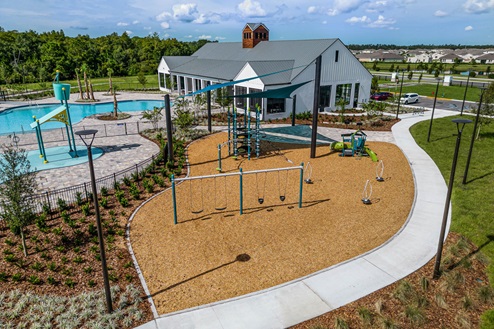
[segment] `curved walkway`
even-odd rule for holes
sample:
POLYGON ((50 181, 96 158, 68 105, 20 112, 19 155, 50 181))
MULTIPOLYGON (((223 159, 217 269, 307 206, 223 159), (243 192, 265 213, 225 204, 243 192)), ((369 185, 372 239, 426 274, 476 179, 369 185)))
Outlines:
MULTIPOLYGON (((286 328, 342 306, 382 288, 406 276, 423 266, 435 255, 447 189, 445 181, 432 159, 417 145, 409 132, 409 128, 418 121, 429 120, 429 116, 410 116, 402 116, 402 121, 393 127, 393 135, 397 145, 401 148, 409 160, 416 184, 415 200, 407 222, 397 234, 383 245, 363 255, 294 281, 265 290, 239 297, 161 316, 139 327, 140 329, 173 328, 216 328, 220 329, 243 328, 286 328)), ((449 111, 436 110, 435 118, 457 114, 449 111)))

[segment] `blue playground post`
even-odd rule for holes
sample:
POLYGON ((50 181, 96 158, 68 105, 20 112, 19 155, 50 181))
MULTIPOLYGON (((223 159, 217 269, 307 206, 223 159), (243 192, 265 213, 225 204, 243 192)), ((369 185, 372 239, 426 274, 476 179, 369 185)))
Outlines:
POLYGON ((37 131, 39 131, 39 137, 41 145, 41 151, 44 159, 43 163, 44 162, 45 164, 48 163, 48 162, 44 145, 42 137, 41 129, 40 125, 39 120, 36 120, 37 126, 37 131))
POLYGON ((235 157, 239 156, 238 155, 237 144, 237 121, 236 110, 234 106, 233 109, 233 152, 235 157))
POLYGON ((243 213, 243 175, 242 168, 239 168, 240 176, 239 180, 240 192, 240 203, 239 201, 240 209, 240 215, 244 214, 243 213))
MULTIPOLYGON (((35 129, 37 138, 38 148, 38 149, 40 153, 40 158, 43 157, 42 146, 40 142, 40 131, 38 130, 38 126, 36 126, 35 129)), ((36 116, 34 116, 32 117, 34 122, 37 122, 36 116)))
POLYGON ((303 182, 303 176, 304 166, 304 162, 302 162, 300 166, 301 167, 300 172, 299 192, 299 203, 298 208, 301 208, 302 206, 302 200, 303 182))
MULTIPOLYGON (((72 138, 73 150, 75 153, 75 157, 78 157, 73 129, 71 121, 70 111, 69 110, 68 99, 70 96, 70 85, 68 85, 68 88, 62 86, 62 90, 64 95, 66 109, 68 120, 68 125, 69 125, 72 138)), ((71 152, 72 150, 70 146, 70 137, 68 136, 69 142, 69 146, 71 152)))
POLYGON ((175 182, 174 174, 171 175, 172 191, 172 199, 173 205, 174 221, 175 226, 177 223, 177 216, 176 199, 175 182))
POLYGON ((255 143, 256 153, 256 157, 259 158, 260 154, 260 140, 259 136, 260 132, 260 108, 258 104, 256 106, 256 139, 255 143))
MULTIPOLYGON (((227 114, 227 118, 228 136, 228 143, 231 139, 231 119, 230 108, 228 105, 227 114)), ((228 154, 230 157, 231 153, 231 147, 230 143, 229 143, 228 144, 228 154)))
POLYGON ((248 127, 247 130, 247 146, 248 160, 250 160, 251 154, 251 126, 250 128, 251 123, 250 110, 249 113, 247 120, 248 123, 246 127, 248 127))

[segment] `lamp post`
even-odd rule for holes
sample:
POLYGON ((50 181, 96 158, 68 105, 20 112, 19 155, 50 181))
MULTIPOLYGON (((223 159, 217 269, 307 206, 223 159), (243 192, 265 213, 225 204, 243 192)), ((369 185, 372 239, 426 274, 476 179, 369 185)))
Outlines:
POLYGON ((440 274, 440 265, 444 239, 447 222, 452 191, 455 173, 457 163, 458 153, 461 140, 462 132, 464 127, 466 123, 470 123, 473 121, 466 119, 453 119, 452 122, 456 123, 457 131, 458 131, 453 159, 448 188, 446 199, 441 228, 440 235, 436 257, 434 270, 433 277, 435 279, 439 278, 440 274))
POLYGON ((462 183, 465 184, 467 183, 467 179, 469 168, 471 158, 475 139, 476 135, 477 127, 481 109, 484 91, 485 91, 485 88, 482 88, 481 91, 480 99, 477 112, 471 139, 468 156, 467 159, 465 170, 463 178, 462 183))
POLYGON ((461 117, 463 114, 464 106, 467 93, 469 80, 470 76, 470 72, 468 70, 468 75, 466 84, 466 88, 465 88, 463 100, 461 109, 460 114, 461 117))
POLYGON ((438 91, 439 83, 441 80, 440 78, 436 78, 437 82, 436 87, 434 98, 433 107, 431 115, 430 123, 429 128, 427 140, 428 143, 430 141, 430 137, 432 128, 432 126, 434 115, 438 91))
POLYGON ((96 134, 99 130, 81 130, 74 133, 79 136, 87 148, 91 181, 93 199, 95 211, 98 237, 102 267, 104 286, 106 296, 107 310, 109 314, 113 312, 112 305, 111 294, 108 277, 108 273, 102 231, 101 227, 101 223, 96 186, 94 170, 91 147, 94 140, 96 134))
POLYGON ((397 110, 396 115, 396 119, 398 119, 399 112, 401 100, 402 91, 404 76, 404 70, 402 70, 402 75, 401 79, 400 90, 399 94, 397 110))

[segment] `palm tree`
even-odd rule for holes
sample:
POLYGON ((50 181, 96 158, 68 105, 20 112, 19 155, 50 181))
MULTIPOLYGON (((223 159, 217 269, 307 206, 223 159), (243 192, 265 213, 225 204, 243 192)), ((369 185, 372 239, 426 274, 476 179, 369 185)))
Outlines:
POLYGON ((86 93, 86 99, 90 99, 90 95, 89 86, 87 75, 88 68, 86 64, 84 64, 81 66, 82 72, 83 70, 83 75, 85 87, 86 93))
POLYGON ((83 92, 82 90, 82 86, 79 73, 80 73, 80 68, 77 68, 75 69, 77 81, 79 93, 79 99, 83 100, 84 98, 83 92))
POLYGON ((113 87, 112 78, 113 69, 112 68, 108 68, 107 70, 109 78, 109 91, 110 95, 114 95, 113 87))

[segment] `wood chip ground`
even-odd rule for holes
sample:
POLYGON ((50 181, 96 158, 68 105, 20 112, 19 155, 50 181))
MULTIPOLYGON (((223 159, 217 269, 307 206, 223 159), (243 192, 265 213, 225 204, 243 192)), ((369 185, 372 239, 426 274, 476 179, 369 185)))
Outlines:
MULTIPOLYGON (((303 184, 303 207, 298 209, 300 171, 295 170, 243 175, 243 215, 239 215, 239 175, 219 178, 185 181, 176 187, 178 224, 174 225, 171 188, 143 206, 137 213, 131 224, 130 239, 140 267, 159 313, 164 314, 251 293, 297 279, 359 255, 379 246, 396 234, 405 223, 411 209, 414 196, 414 185, 409 163, 399 147, 386 143, 372 142, 367 144, 384 163, 384 182, 375 181, 377 163, 366 157, 341 157, 326 145, 317 147, 317 157, 310 160, 310 147, 306 145, 263 143, 261 158, 234 158, 227 156, 227 148, 223 147, 222 168, 224 173, 238 172, 240 167, 245 172, 262 169, 294 167, 310 161, 313 184, 303 184), (368 179, 372 186, 371 205, 362 204, 363 188, 368 179), (279 196, 286 196, 282 202, 279 196)), ((226 141, 226 133, 218 133, 192 143, 188 149, 190 176, 211 175, 218 173, 217 145, 226 141)))

